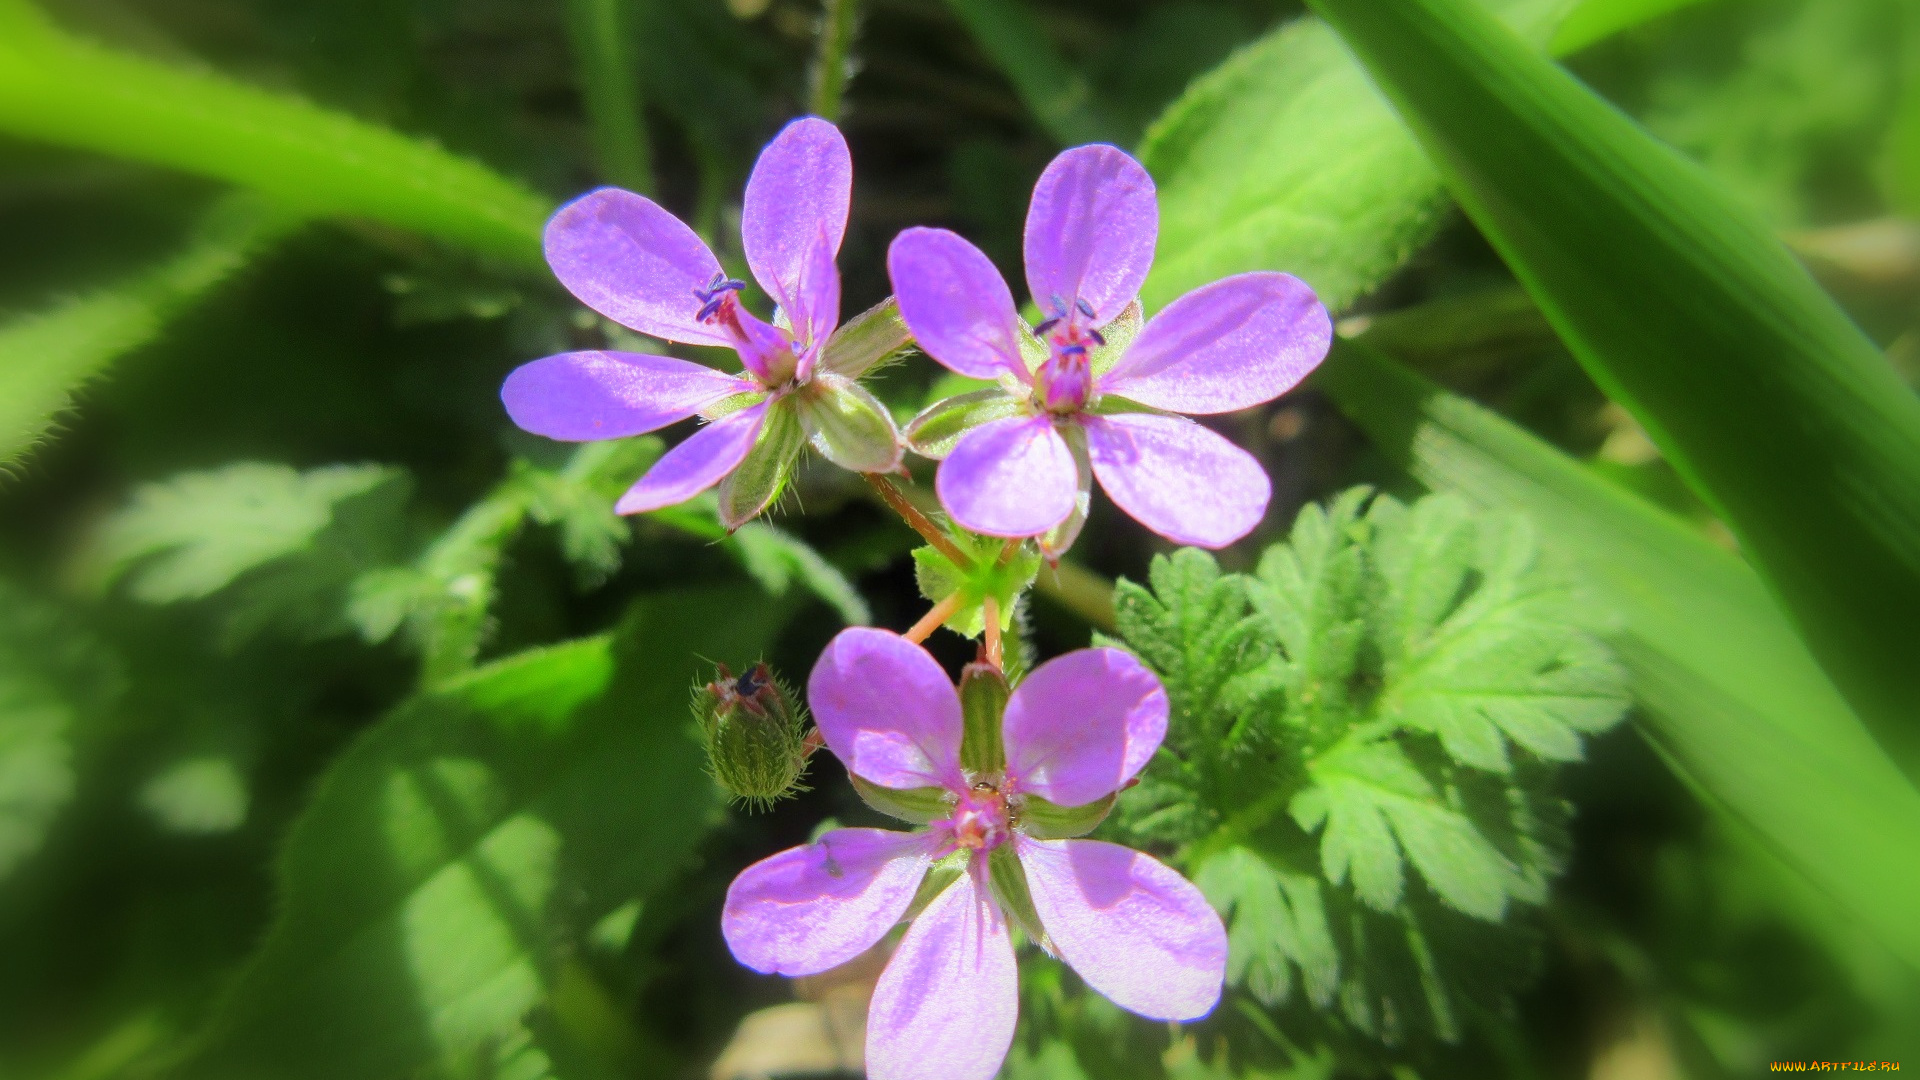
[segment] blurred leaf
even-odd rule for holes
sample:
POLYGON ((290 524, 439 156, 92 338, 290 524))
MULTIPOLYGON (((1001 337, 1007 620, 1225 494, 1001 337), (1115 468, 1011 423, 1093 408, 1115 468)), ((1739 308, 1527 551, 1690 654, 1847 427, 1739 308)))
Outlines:
POLYGON ((1280 871, 1251 850, 1235 845, 1212 856, 1195 870, 1194 881, 1229 925, 1228 984, 1245 988, 1255 999, 1270 1007, 1286 1003, 1291 997, 1292 971, 1297 966, 1308 1000, 1322 1009, 1330 1004, 1339 982, 1339 955, 1328 925, 1317 875, 1280 871))
POLYGON ((796 583, 833 608, 847 626, 868 625, 873 621, 870 609, 854 585, 835 567, 804 541, 778 528, 759 522, 750 522, 733 533, 729 543, 747 571, 770 595, 784 597, 796 583))
POLYGON ((596 584, 613 574, 621 564, 621 548, 632 538, 632 524, 612 511, 619 495, 662 454, 662 444, 657 437, 643 437, 581 444, 559 470, 540 469, 522 461, 516 463, 516 477, 531 490, 529 513, 540 524, 559 526, 563 550, 589 583, 596 584))
POLYGON ((1800 642, 1750 568, 1687 525, 1603 480, 1521 429, 1427 382, 1364 346, 1342 341, 1318 382, 1392 459, 1432 489, 1456 492, 1481 507, 1527 512, 1547 544, 1579 572, 1594 601, 1587 619, 1607 629, 1642 706, 1642 731, 1707 804, 1726 812, 1822 890, 1838 898, 1912 965, 1920 966, 1920 926, 1912 918, 1920 893, 1920 795, 1867 733, 1800 642))
POLYGON ((644 194, 653 194, 654 183, 651 149, 644 123, 630 43, 631 28, 625 14, 629 5, 617 0, 567 0, 567 26, 575 56, 575 67, 594 135, 601 173, 608 182, 644 194))
POLYGON ((249 800, 246 782, 233 759, 221 755, 186 759, 176 762, 152 777, 140 791, 139 802, 161 827, 173 832, 191 834, 207 834, 229 832, 243 824, 247 816, 249 800))
POLYGON ((949 7, 1011 83, 1040 126, 1064 146, 1109 141, 1117 137, 1115 123, 1104 115, 1085 75, 1061 57, 1049 40, 1046 29, 1024 6, 1029 0, 946 0, 949 7))
POLYGON ((1569 55, 1621 32, 1654 20, 1670 13, 1700 4, 1703 0, 1581 0, 1564 18, 1552 37, 1551 48, 1556 55, 1569 55))
POLYGON ((411 1077, 437 1062, 464 1059, 507 1038, 554 984, 557 961, 621 904, 674 878, 718 810, 686 709, 686 689, 708 656, 744 665, 764 650, 787 610, 735 587, 668 593, 643 598, 615 634, 524 653, 479 669, 407 704, 369 731, 334 764, 289 836, 281 865, 281 912, 260 951, 229 994, 201 1052, 182 1069, 191 1076, 411 1077))
POLYGON ((40 846, 51 823, 74 795, 73 743, 78 720, 101 711, 119 690, 118 671, 98 644, 72 625, 59 609, 6 581, 0 581, 0 882, 40 846))
MULTIPOLYGON (((1155 266, 1142 294, 1148 310, 1159 310, 1178 295, 1217 278, 1254 269, 1281 269, 1305 279, 1329 308, 1338 312, 1382 282, 1432 236, 1448 200, 1438 173, 1330 29, 1316 18, 1300 18, 1278 28, 1199 79, 1148 129, 1138 154, 1158 184, 1162 225, 1155 266)), ((1502 0, 1498 9, 1537 37, 1551 27, 1565 0, 1502 0)))
POLYGON ((161 604, 201 599, 229 586, 248 571, 308 549, 333 520, 337 504, 404 479, 397 470, 375 465, 329 466, 303 473, 283 465, 243 461, 213 471, 188 473, 137 489, 130 505, 107 520, 98 533, 93 557, 105 582, 127 577, 133 595, 146 603, 161 604))
POLYGON ((284 96, 210 74, 104 49, 62 32, 24 0, 0 0, 0 131, 16 136, 158 164, 259 189, 307 211, 364 217, 425 234, 533 268, 541 267, 539 237, 552 202, 470 160, 456 156, 433 145, 284 96))
POLYGON ((1912 655, 1913 613, 1920 610, 1920 403, 1878 351, 1765 227, 1678 157, 1464 0, 1425 0, 1387 7, 1345 0, 1313 0, 1355 47, 1444 166, 1450 185, 1594 380, 1640 421, 1664 455, 1728 524, 1843 693, 1895 752, 1920 769, 1920 670, 1912 655))
POLYGON ((175 257, 117 285, 60 303, 49 310, 12 320, 0 328, 0 468, 14 462, 45 437, 60 415, 72 409, 75 395, 123 355, 159 337, 167 322, 299 223, 298 216, 250 195, 224 197, 205 214, 187 248, 175 257))

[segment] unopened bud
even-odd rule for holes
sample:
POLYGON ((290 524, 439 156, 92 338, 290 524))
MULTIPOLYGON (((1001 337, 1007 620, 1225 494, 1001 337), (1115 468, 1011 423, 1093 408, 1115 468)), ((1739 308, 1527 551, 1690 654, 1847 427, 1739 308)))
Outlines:
POLYGON ((717 665, 717 679, 694 687, 692 706, 705 740, 711 776, 737 800, 761 808, 803 789, 799 782, 807 758, 807 715, 791 690, 777 679, 765 663, 757 663, 736 678, 725 665, 717 665))

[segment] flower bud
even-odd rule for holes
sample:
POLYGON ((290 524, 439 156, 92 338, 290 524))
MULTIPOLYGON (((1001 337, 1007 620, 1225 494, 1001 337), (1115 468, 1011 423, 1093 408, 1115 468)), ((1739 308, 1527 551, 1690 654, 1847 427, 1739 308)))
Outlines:
POLYGON ((717 665, 717 680, 694 687, 692 706, 705 740, 711 775, 735 800, 763 808, 804 788, 798 782, 805 767, 807 714, 790 689, 779 681, 765 663, 757 663, 736 678, 724 664, 717 665))

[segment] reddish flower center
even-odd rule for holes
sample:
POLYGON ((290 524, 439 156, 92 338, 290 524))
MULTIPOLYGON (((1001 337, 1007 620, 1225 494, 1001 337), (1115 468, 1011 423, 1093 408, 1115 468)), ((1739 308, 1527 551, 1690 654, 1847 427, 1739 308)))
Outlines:
POLYGON ((990 851, 1006 841, 1011 834, 1011 815, 1006 794, 995 785, 984 781, 974 784, 961 795, 947 824, 956 847, 983 852, 990 851))
POLYGON ((1105 339, 1092 324, 1095 312, 1087 301, 1076 298, 1070 305, 1056 295, 1049 310, 1049 317, 1035 327, 1035 331, 1049 346, 1050 354, 1036 374, 1036 395, 1047 410, 1056 413, 1072 413, 1083 409, 1094 395, 1089 349, 1105 345, 1105 339))
POLYGON ((693 295, 703 303, 698 315, 699 322, 720 327, 727 335, 748 371, 768 390, 776 390, 793 381, 799 367, 791 336, 785 331, 754 316, 740 305, 737 294, 746 287, 744 282, 717 272, 706 288, 696 288, 693 295))

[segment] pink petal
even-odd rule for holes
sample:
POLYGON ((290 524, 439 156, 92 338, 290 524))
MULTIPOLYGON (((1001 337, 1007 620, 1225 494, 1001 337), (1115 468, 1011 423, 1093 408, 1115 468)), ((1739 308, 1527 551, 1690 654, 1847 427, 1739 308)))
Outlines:
POLYGON ((1100 389, 1159 409, 1194 414, 1230 412, 1269 401, 1293 387, 1326 357, 1333 331, 1328 313, 1308 286, 1288 274, 1256 271, 1222 279, 1181 296, 1148 322, 1115 367, 1100 380, 1100 389))
POLYGON ((1069 305, 1079 298, 1095 310, 1094 325, 1103 325, 1114 318, 1137 296, 1151 266, 1157 237, 1158 215, 1155 187, 1148 173, 1132 157, 1111 145, 1090 145, 1067 150, 1055 158, 1036 183, 1025 226, 1024 255, 1028 283, 1034 303, 1045 311, 1056 295, 1069 305))
POLYGON ((1088 648, 1062 655, 1037 667, 1014 689, 1003 716, 1003 735, 1008 771, 1017 791, 1033 793, 1061 806, 1081 806, 1118 790, 1140 772, 1159 746, 1167 730, 1168 698, 1158 678, 1130 654, 1113 648, 1088 648))
POLYGON ((582 351, 551 356, 520 366, 507 377, 500 395, 513 422, 526 431, 558 440, 581 442, 625 437, 649 432, 691 416, 709 404, 731 394, 759 389, 753 384, 683 359, 612 351, 582 351))
POLYGON ((801 383, 810 379, 815 363, 837 326, 841 296, 841 281, 826 238, 823 234, 816 241, 799 288, 800 294, 807 299, 800 313, 805 319, 796 318, 794 333, 797 339, 798 363, 796 377, 801 383))
POLYGON ((1221 920, 1197 888, 1172 869, 1142 853, 1111 843, 1087 840, 1040 841, 1017 835, 1015 841, 1040 921, 1062 957, 1090 986, 1123 1008, 1153 1020, 1191 1021, 1207 1015, 1219 1001, 1229 946, 1221 920))
POLYGON ((1000 1068, 1013 1037, 1018 1009, 1017 970, 1004 916, 983 895, 970 874, 963 874, 915 919, 877 983, 868 1014, 866 1062, 868 1080, 990 1080, 1000 1068))
POLYGON ((931 834, 860 828, 831 830, 814 843, 780 852, 743 870, 729 887, 721 923, 723 934, 736 959, 760 973, 801 976, 819 973, 848 962, 880 940, 906 914, 930 863, 934 840, 931 834))
POLYGON ((745 459, 764 423, 770 403, 763 402, 729 415, 700 429, 665 454, 621 497, 615 508, 617 514, 643 513, 682 503, 718 483, 745 459))
POLYGON ((1117 505, 1152 530, 1175 543, 1219 549, 1246 535, 1262 521, 1270 496, 1270 481, 1257 460, 1215 432, 1182 417, 1135 413, 1083 417, 1095 477, 1117 505))
POLYGON ((961 791, 965 785, 958 761, 963 718, 953 681, 925 649, 893 632, 856 626, 840 632, 821 655, 809 679, 808 699, 817 725, 828 746, 850 771, 879 786, 898 789, 935 786, 961 791))
POLYGON ((1042 534, 1064 520, 1073 510, 1078 487, 1073 454, 1049 417, 1011 417, 982 424, 962 437, 941 464, 936 475, 936 492, 953 520, 975 532, 993 536, 1020 537, 1042 534))
POLYGON ((1022 332, 1012 296, 1001 274, 978 248, 949 230, 917 227, 899 233, 888 250, 888 267, 900 313, 921 349, 952 371, 974 378, 993 379, 1010 372, 1025 382, 1029 377, 1019 352, 1018 335, 1022 332))
POLYGON ((827 310, 823 278, 816 265, 822 251, 830 270, 848 224, 853 164, 844 137, 830 121, 808 116, 789 123, 761 153, 746 186, 742 217, 742 238, 746 259, 756 279, 786 312, 789 323, 806 342, 822 341, 837 322, 838 292, 837 271, 834 275, 831 310, 827 310))
POLYGON ((697 321, 702 302, 695 292, 709 285, 721 267, 703 241, 684 223, 645 197, 617 188, 599 188, 562 207, 545 226, 546 257, 557 278, 581 301, 603 315, 641 333, 675 342, 726 346, 731 342, 719 329, 697 321))

